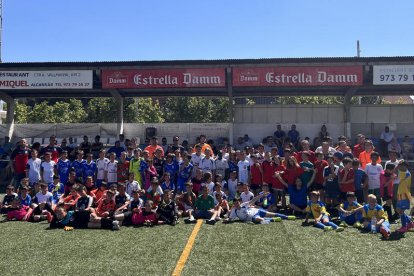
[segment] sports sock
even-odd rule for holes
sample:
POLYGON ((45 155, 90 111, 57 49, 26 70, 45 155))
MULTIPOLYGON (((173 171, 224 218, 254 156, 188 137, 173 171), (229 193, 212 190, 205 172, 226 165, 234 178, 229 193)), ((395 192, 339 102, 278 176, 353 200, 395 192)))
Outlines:
POLYGON ((288 219, 288 216, 287 216, 283 214, 277 213, 276 212, 275 217, 281 217, 283 219, 288 219))
POLYGON ((323 229, 325 228, 325 225, 323 223, 319 222, 315 224, 315 227, 323 229))
POLYGON ((330 221, 329 221, 324 224, 330 226, 334 229, 337 229, 338 227, 336 224, 330 221))

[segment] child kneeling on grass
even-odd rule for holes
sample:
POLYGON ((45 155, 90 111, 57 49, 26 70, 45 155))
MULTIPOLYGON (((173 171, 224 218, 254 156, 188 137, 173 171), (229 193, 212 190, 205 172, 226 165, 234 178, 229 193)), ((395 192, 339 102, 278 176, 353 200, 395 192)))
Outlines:
POLYGON ((382 206, 377 203, 377 197, 373 194, 369 194, 367 198, 368 198, 368 204, 365 204, 362 209, 362 215, 364 219, 363 225, 365 229, 371 231, 371 223, 373 222, 373 218, 376 222, 375 227, 376 227, 376 231, 381 233, 384 238, 388 238, 390 234, 390 225, 386 214, 382 206))
POLYGON ((228 219, 224 221, 225 223, 230 222, 236 219, 246 222, 252 222, 258 224, 267 224, 273 221, 281 221, 282 219, 286 219, 293 220, 297 218, 294 216, 285 216, 287 215, 267 211, 263 209, 260 209, 254 206, 254 203, 258 201, 263 197, 265 197, 270 193, 264 193, 255 197, 251 200, 247 202, 242 203, 240 198, 234 199, 234 204, 232 208, 228 219))
POLYGON ((320 202, 319 199, 319 192, 317 191, 312 191, 310 194, 310 200, 307 205, 306 210, 307 214, 305 219, 305 223, 308 223, 308 219, 310 215, 312 215, 314 219, 314 226, 318 228, 320 228, 326 231, 332 230, 333 229, 337 231, 338 232, 342 231, 345 229, 343 227, 339 227, 334 223, 330 221, 329 215, 330 215, 326 210, 324 203, 320 202))
POLYGON ((338 211, 340 212, 340 217, 341 221, 340 226, 343 227, 347 227, 348 225, 352 225, 356 228, 361 228, 362 215, 360 211, 362 206, 357 202, 356 197, 354 192, 347 192, 346 197, 346 201, 343 203, 338 207, 338 211))

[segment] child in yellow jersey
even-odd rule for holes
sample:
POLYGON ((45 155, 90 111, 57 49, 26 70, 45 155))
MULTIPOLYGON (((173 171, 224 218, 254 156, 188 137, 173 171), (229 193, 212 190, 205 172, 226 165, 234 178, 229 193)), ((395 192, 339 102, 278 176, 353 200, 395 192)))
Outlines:
POLYGON ((376 231, 381 233, 384 238, 388 238, 390 234, 390 226, 387 215, 381 205, 377 204, 377 197, 373 194, 369 194, 367 198, 368 198, 368 204, 365 204, 362 208, 362 215, 364 220, 363 225, 365 230, 372 230, 371 225, 374 218, 375 223, 375 227, 376 231))
POLYGON ((399 182, 397 193, 397 211, 399 215, 401 220, 402 226, 401 228, 397 230, 401 233, 406 233, 409 229, 414 227, 414 223, 412 222, 407 214, 405 214, 405 210, 410 210, 410 202, 412 198, 410 190, 411 186, 411 175, 408 169, 408 161, 401 160, 397 168, 397 175, 399 182))
POLYGON ((345 229, 343 227, 339 227, 334 223, 330 221, 329 215, 330 215, 326 210, 324 203, 322 203, 319 199, 319 195, 320 195, 318 191, 312 191, 310 194, 310 200, 307 205, 306 210, 307 214, 306 216, 305 223, 307 223, 310 215, 312 215, 314 219, 314 226, 318 228, 324 229, 326 231, 334 229, 338 232, 342 231, 345 229))

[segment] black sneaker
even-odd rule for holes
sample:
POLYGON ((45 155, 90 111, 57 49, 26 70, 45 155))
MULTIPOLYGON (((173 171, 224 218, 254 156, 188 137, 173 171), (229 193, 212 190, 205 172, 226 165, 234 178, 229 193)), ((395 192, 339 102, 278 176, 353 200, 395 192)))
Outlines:
POLYGON ((216 223, 216 220, 206 220, 206 224, 213 225, 217 224, 216 223))
POLYGON ((183 221, 187 224, 191 224, 196 223, 196 220, 194 219, 190 219, 188 218, 183 221))

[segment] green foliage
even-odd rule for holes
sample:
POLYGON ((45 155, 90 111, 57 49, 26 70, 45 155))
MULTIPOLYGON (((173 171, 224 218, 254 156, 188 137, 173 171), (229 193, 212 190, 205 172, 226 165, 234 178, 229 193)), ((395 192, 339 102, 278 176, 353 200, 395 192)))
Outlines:
POLYGON ((23 103, 18 102, 16 106, 15 117, 16 123, 72 123, 83 122, 86 118, 87 115, 84 109, 81 101, 75 99, 71 99, 65 102, 63 101, 58 101, 53 105, 49 105, 47 101, 45 101, 38 103, 31 107, 23 103))
POLYGON ((229 104, 229 98, 217 98, 195 97, 171 97, 166 99, 166 103, 163 108, 165 112, 164 115, 167 122, 187 122, 185 123, 200 122, 204 123, 213 122, 228 122, 229 118, 228 112, 229 104))

